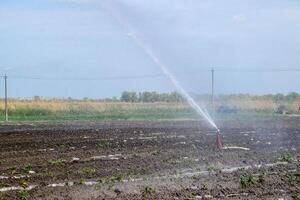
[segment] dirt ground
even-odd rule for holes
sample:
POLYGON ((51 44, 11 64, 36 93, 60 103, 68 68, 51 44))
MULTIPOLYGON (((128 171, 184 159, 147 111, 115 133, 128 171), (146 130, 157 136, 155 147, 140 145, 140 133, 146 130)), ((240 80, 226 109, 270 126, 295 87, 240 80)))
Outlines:
POLYGON ((242 147, 246 149, 237 148, 219 150, 214 147, 215 131, 202 122, 198 121, 166 121, 156 122, 136 121, 100 122, 79 122, 20 124, 0 125, 0 199, 121 199, 300 199, 300 170, 299 165, 300 153, 300 118, 294 118, 282 119, 258 121, 254 123, 240 123, 236 121, 219 122, 222 135, 222 141, 225 147, 242 147))

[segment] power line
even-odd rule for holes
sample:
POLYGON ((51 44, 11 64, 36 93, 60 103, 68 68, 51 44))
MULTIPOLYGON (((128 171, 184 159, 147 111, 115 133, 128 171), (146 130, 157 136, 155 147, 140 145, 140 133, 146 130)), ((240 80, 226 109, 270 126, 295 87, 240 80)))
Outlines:
MULTIPOLYGON (((119 76, 97 77, 57 77, 35 76, 24 76, 12 75, 8 77, 11 79, 18 79, 33 80, 64 81, 99 81, 120 80, 128 80, 135 79, 156 78, 161 78, 166 76, 163 74, 149 74, 147 75, 125 76, 119 76)), ((260 73, 271 72, 300 72, 300 69, 296 68, 284 69, 274 69, 276 68, 270 69, 272 68, 266 69, 268 68, 260 69, 255 69, 229 68, 222 68, 214 67, 214 71, 217 72, 229 72, 246 73, 250 72, 257 73, 262 72, 260 73)), ((204 72, 211 72, 211 69, 200 69, 196 71, 198 72, 187 72, 176 75, 179 76, 185 76, 196 75, 200 74, 204 72)), ((1 79, 5 77, 5 75, 0 75, 1 79)))
POLYGON ((105 77, 51 77, 33 76, 10 76, 11 79, 18 79, 43 80, 47 80, 52 81, 50 80, 61 81, 96 81, 115 80, 125 80, 136 79, 153 78, 164 77, 164 75, 162 74, 154 74, 152 75, 148 75, 130 76, 123 76, 105 77))

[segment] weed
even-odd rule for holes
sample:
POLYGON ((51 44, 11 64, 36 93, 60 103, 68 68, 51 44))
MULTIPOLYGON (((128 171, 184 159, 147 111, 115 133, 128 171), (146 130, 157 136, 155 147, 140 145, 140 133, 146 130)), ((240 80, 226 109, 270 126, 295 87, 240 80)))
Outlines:
POLYGON ((300 172, 296 172, 296 173, 289 174, 289 177, 290 183, 295 183, 293 182, 300 183, 300 172))
POLYGON ((291 163, 293 160, 293 158, 291 154, 287 152, 285 152, 281 154, 281 160, 285 162, 291 163))
POLYGON ((45 171, 43 174, 44 178, 45 177, 53 178, 54 177, 54 173, 49 171, 45 171))
POLYGON ((21 190, 17 192, 18 199, 21 200, 28 200, 28 196, 29 196, 27 191, 25 190, 21 190))
POLYGON ((23 169, 23 170, 25 173, 29 173, 29 171, 32 171, 32 166, 33 165, 30 164, 26 165, 23 169))
POLYGON ((66 149, 68 147, 66 145, 62 144, 63 145, 59 145, 59 147, 62 151, 66 149))
POLYGON ((5 196, 4 193, 0 192, 0 200, 5 200, 5 196))
POLYGON ((203 183, 201 189, 207 191, 208 190, 208 186, 207 183, 203 183))
POLYGON ((110 143, 106 141, 101 141, 100 143, 96 144, 96 147, 101 148, 109 148, 110 147, 110 143))
POLYGON ((155 193, 156 192, 155 189, 149 186, 144 187, 141 191, 142 195, 144 196, 155 193))
POLYGON ((114 177, 116 178, 113 178, 117 181, 121 181, 124 180, 125 176, 125 174, 121 171, 119 169, 114 177))
POLYGON ((85 181, 83 181, 85 180, 81 178, 79 182, 80 185, 83 185, 85 181))
POLYGON ((242 188, 246 188, 252 186, 256 183, 256 181, 253 175, 251 174, 247 175, 244 175, 240 177, 240 184, 242 188))
POLYGON ((262 174, 259 174, 258 178, 258 182, 262 184, 264 184, 266 181, 266 175, 264 173, 260 173, 262 174))
POLYGON ((8 169, 10 174, 12 175, 16 174, 16 167, 14 166, 12 167, 11 167, 8 169))
POLYGON ((63 166, 65 164, 65 160, 61 159, 57 159, 53 160, 49 160, 49 164, 59 166, 63 166))
POLYGON ((160 154, 161 153, 160 150, 156 150, 152 152, 150 152, 152 153, 150 154, 155 156, 160 154))
POLYGON ((107 178, 102 178, 99 180, 98 181, 95 187, 96 187, 96 191, 97 189, 98 191, 102 189, 103 186, 107 183, 108 183, 108 182, 107 178))
POLYGON ((90 176, 96 173, 96 169, 92 167, 83 167, 80 171, 80 173, 82 173, 88 176, 90 176))
POLYGON ((216 169, 213 165, 209 165, 207 168, 207 169, 209 173, 210 174, 215 171, 216 171, 216 169))
POLYGON ((28 187, 28 182, 25 180, 21 180, 19 183, 20 186, 25 189, 28 187))

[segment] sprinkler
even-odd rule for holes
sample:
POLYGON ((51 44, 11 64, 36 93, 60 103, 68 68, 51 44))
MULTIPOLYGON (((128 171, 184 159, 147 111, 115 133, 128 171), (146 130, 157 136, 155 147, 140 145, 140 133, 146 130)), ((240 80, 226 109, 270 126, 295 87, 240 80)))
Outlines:
POLYGON ((215 144, 218 149, 222 149, 223 147, 221 140, 221 135, 220 137, 221 134, 219 129, 217 129, 216 140, 215 139, 215 144))

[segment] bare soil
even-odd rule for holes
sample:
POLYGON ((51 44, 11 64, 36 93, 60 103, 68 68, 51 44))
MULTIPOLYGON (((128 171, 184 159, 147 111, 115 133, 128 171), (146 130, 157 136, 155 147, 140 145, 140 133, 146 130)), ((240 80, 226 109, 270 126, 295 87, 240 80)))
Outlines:
POLYGON ((214 144, 216 132, 203 122, 195 121, 172 121, 150 122, 146 121, 92 122, 79 122, 20 124, 1 125, 0 130, 0 199, 17 199, 27 195, 29 199, 282 199, 300 199, 300 170, 299 166, 300 150, 300 118, 290 118, 286 119, 266 120, 248 124, 235 121, 219 122, 222 134, 222 142, 227 146, 249 147, 250 151, 239 149, 217 150, 214 144))

